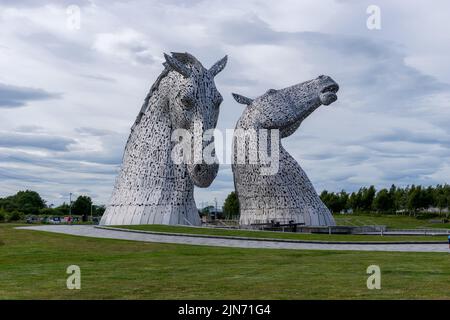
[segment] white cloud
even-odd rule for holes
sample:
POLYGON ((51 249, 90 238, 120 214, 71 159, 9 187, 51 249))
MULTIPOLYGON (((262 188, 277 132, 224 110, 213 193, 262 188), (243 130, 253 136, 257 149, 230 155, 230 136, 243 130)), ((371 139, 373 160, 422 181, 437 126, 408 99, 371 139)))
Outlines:
POLYGON ((135 64, 150 64, 156 62, 151 53, 152 51, 149 46, 149 41, 145 39, 144 35, 132 29, 125 29, 115 33, 100 33, 96 35, 93 47, 101 53, 114 56, 124 61, 130 61, 135 64))

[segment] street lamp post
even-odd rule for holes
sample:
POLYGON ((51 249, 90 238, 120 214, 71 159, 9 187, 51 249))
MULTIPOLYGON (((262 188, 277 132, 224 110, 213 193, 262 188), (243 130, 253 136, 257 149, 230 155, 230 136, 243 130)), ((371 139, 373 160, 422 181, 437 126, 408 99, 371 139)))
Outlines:
POLYGON ((69 225, 72 225, 72 203, 71 196, 72 198, 72 193, 70 193, 69 196, 69 203, 70 201, 69 208, 69 225))
POLYGON ((71 210, 72 204, 72 199, 71 201, 72 193, 70 193, 69 196, 69 216, 73 215, 72 214, 71 210))

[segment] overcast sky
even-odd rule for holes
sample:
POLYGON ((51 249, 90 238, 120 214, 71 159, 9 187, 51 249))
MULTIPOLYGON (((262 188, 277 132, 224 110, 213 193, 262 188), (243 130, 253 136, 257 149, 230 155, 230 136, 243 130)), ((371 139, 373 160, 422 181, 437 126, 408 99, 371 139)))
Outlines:
MULTIPOLYGON (((322 106, 305 121, 296 133, 282 142, 307 173, 318 191, 325 189, 354 191, 360 187, 373 184, 378 187, 414 184, 429 185, 450 182, 450 1, 358 1, 354 0, 316 1, 235 1, 68 1, 0 1, 0 197, 25 189, 37 190, 49 203, 58 204, 68 200, 69 193, 90 195, 96 203, 108 203, 129 130, 151 85, 162 70, 163 52, 180 51, 193 53, 207 68, 227 53, 229 57, 227 68, 216 77, 216 85, 224 97, 218 124, 219 129, 233 128, 244 107, 232 100, 231 91, 255 98, 270 88, 281 88, 325 74, 339 82, 338 101, 329 106, 322 106), (369 30, 366 25, 368 5, 377 5, 381 10, 381 30, 369 30), (68 5, 79 5, 81 21, 80 29, 68 28, 68 5)), ((231 167, 223 165, 212 187, 195 190, 197 205, 217 199, 220 204, 233 187, 231 167)))

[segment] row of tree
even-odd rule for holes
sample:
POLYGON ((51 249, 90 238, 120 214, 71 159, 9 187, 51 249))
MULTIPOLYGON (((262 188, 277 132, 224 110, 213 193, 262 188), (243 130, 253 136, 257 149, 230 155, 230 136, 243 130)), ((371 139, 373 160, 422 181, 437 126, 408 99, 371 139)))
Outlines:
MULTIPOLYGON (((334 213, 347 212, 371 212, 392 214, 393 213, 406 213, 415 215, 420 212, 430 208, 435 208, 440 213, 448 213, 450 205, 450 184, 425 187, 413 185, 404 188, 393 185, 388 189, 383 188, 377 191, 374 186, 360 188, 357 192, 347 193, 346 191, 334 192, 323 191, 320 196, 325 205, 334 213)), ((38 193, 29 189, 4 198, 0 198, 0 220, 19 220, 26 215, 66 215, 70 213, 74 215, 86 215, 101 216, 106 208, 102 205, 93 205, 90 196, 81 195, 70 205, 66 203, 56 207, 48 206, 38 193)), ((231 192, 224 202, 223 213, 226 218, 233 218, 239 215, 239 202, 235 192, 231 192)))
POLYGON ((3 198, 0 198, 0 221, 4 220, 13 221, 20 220, 27 215, 35 215, 62 216, 71 214, 83 216, 90 215, 92 209, 92 216, 101 216, 106 208, 102 205, 93 205, 91 198, 89 196, 81 195, 72 203, 72 206, 66 203, 56 207, 47 204, 45 200, 36 191, 27 190, 25 191, 19 191, 14 195, 3 198))
MULTIPOLYGON (((450 202, 450 185, 447 184, 443 185, 424 187, 417 185, 408 186, 403 188, 393 185, 388 189, 385 188, 378 190, 373 186, 360 188, 357 192, 347 193, 346 191, 334 192, 323 191, 320 196, 321 199, 325 204, 333 213, 348 212, 380 213, 391 214, 399 213, 402 214, 416 215, 420 212, 432 208, 440 214, 449 212, 450 202)), ((230 218, 239 216, 239 202, 235 192, 231 192, 224 201, 223 211, 226 218, 230 218)))
POLYGON ((345 212, 362 212, 393 213, 406 213, 415 215, 419 212, 424 211, 430 208, 434 208, 439 213, 447 213, 450 205, 450 184, 425 187, 413 185, 403 188, 393 185, 388 189, 384 188, 377 191, 374 186, 360 188, 357 192, 348 193, 343 191, 337 193, 333 192, 323 191, 320 196, 325 205, 334 213, 345 212))

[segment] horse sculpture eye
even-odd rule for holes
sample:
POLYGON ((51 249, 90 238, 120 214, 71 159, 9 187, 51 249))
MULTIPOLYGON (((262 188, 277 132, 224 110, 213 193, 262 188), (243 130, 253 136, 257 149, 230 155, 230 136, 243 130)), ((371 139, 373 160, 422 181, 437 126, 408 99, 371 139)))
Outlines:
POLYGON ((193 108, 195 104, 193 100, 191 98, 185 97, 181 99, 182 104, 185 109, 191 109, 193 108))

